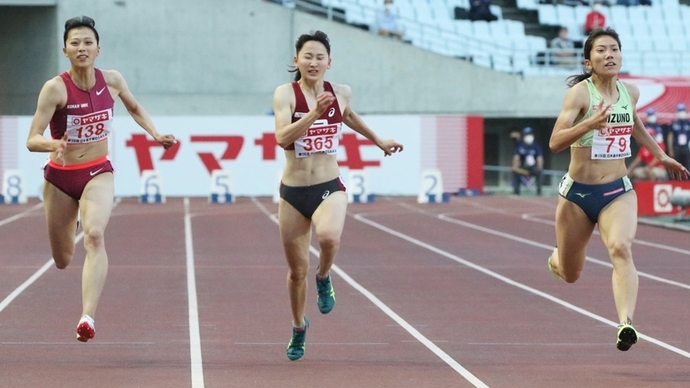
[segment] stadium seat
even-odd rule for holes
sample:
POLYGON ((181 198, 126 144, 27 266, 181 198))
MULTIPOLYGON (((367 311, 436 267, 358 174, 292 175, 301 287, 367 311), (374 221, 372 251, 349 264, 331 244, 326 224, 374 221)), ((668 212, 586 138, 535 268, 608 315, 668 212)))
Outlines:
POLYGON ((552 5, 544 4, 540 4, 538 7, 538 19, 540 24, 547 25, 559 25, 558 18, 556 12, 556 7, 552 5))
POLYGON ((487 38, 491 36, 490 34, 489 27, 489 22, 481 20, 477 20, 472 22, 472 31, 474 36, 480 38, 487 38))
POLYGON ((628 22, 629 24, 630 20, 629 15, 628 16, 627 6, 618 5, 614 5, 610 7, 611 18, 610 23, 612 24, 616 24, 622 21, 628 22))
POLYGON ((455 21, 455 31, 460 35, 465 37, 469 37, 473 35, 472 28, 472 23, 474 22, 467 20, 457 20, 459 21, 455 21))
POLYGON ((525 27, 523 21, 519 21, 511 20, 508 19, 503 22, 505 25, 507 31, 510 36, 525 36, 525 27))
POLYGON ((556 14, 558 22, 557 25, 568 25, 571 23, 576 21, 576 16, 574 11, 574 7, 560 4, 555 5, 556 10, 556 14))

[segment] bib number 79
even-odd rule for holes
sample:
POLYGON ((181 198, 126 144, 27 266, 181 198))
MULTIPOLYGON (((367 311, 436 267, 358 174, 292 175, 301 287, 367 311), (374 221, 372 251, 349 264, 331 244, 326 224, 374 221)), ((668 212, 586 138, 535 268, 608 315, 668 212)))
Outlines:
MULTIPOLYGON (((626 151, 627 147, 627 141, 625 137, 619 137, 618 140, 618 151, 622 153, 626 151)), ((606 153, 610 153, 612 148, 616 142, 616 137, 607 137, 606 139, 608 142, 606 153)))

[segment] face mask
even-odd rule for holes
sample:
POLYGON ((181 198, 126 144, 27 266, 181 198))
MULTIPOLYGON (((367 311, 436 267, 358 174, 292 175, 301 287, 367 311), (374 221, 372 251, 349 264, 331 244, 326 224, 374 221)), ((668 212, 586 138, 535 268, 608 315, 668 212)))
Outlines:
POLYGON ((526 135, 523 140, 525 144, 530 145, 533 143, 534 139, 535 138, 531 135, 526 135))
POLYGON ((687 119, 687 112, 685 111, 681 111, 677 113, 677 117, 679 120, 683 120, 687 119))
POLYGON ((650 116, 648 116, 647 121, 647 122, 651 124, 655 124, 657 121, 657 117, 654 115, 650 116))

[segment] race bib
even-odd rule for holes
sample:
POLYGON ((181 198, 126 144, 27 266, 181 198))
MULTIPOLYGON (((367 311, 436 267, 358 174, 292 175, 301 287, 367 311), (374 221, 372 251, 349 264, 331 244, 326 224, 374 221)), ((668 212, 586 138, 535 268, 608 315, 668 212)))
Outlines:
POLYGON ((103 140, 108 137, 112 126, 112 109, 104 110, 84 115, 67 115, 67 125, 66 132, 68 137, 67 144, 82 144, 96 142, 103 140))
POLYGON ((599 130, 595 130, 593 136, 591 154, 591 159, 619 159, 626 158, 631 156, 630 139, 633 129, 632 125, 626 125, 622 126, 615 126, 609 127, 608 135, 605 131, 599 130))
POLYGON ((328 124, 326 120, 317 120, 300 138, 295 141, 295 156, 298 158, 303 158, 315 153, 336 154, 339 146, 341 124, 328 124))

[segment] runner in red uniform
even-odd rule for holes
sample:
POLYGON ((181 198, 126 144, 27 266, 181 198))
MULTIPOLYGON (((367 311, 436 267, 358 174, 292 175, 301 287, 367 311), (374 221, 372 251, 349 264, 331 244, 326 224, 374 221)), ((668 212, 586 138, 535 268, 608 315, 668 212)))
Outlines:
POLYGON ((277 143, 285 149, 286 163, 281 180, 279 211, 280 232, 289 269, 287 280, 293 318, 293 334, 287 349, 287 357, 292 360, 300 359, 304 353, 308 321, 305 316, 305 309, 307 285, 306 278, 309 267, 309 251, 312 223, 316 234, 320 249, 319 265, 316 272, 317 304, 321 313, 325 314, 331 311, 336 301, 329 272, 338 249, 346 215, 347 201, 336 158, 343 123, 370 140, 383 151, 386 156, 402 150, 402 145, 392 140, 381 140, 350 107, 352 92, 349 86, 324 82, 324 76, 331 63, 329 39, 325 33, 317 31, 299 37, 296 43, 296 55, 293 60, 296 74, 295 82, 282 85, 276 88, 273 99, 277 143))
POLYGON ((166 149, 175 143, 175 136, 159 134, 146 111, 136 101, 121 74, 113 70, 100 70, 93 67, 100 50, 99 39, 94 20, 84 15, 67 20, 65 24, 63 53, 71 62, 70 69, 46 82, 41 90, 27 141, 27 148, 33 152, 50 152, 44 172, 45 181, 43 196, 52 256, 58 269, 66 269, 73 257, 78 216, 81 216, 86 254, 82 276, 82 316, 77 327, 77 339, 84 343, 95 336, 94 318, 98 301, 106 279, 108 263, 104 242, 104 233, 111 214, 114 199, 113 168, 108 158, 108 137, 112 127, 114 98, 119 97, 135 121, 166 149), (49 124, 52 136, 49 140, 43 135, 49 124))

